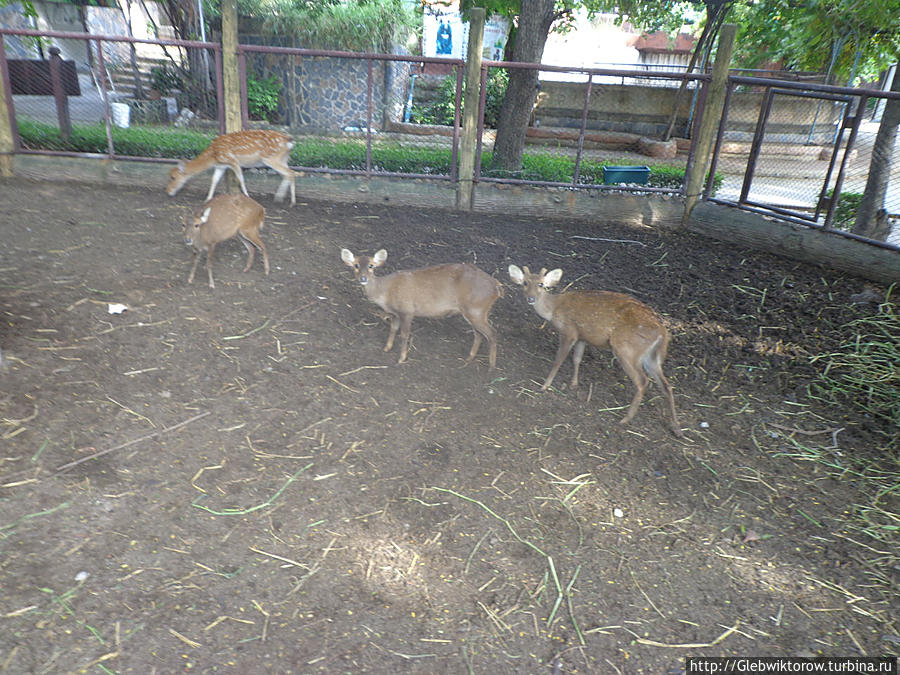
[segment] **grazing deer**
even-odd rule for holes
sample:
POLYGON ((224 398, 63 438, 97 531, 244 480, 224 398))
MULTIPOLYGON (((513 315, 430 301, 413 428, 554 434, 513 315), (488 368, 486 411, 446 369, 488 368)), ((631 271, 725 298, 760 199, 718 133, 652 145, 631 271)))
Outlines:
POLYGON ((382 248, 371 257, 363 256, 356 257, 349 249, 342 249, 341 258, 354 272, 368 299, 381 307, 389 316, 391 323, 390 333, 383 351, 390 352, 398 327, 400 331, 401 351, 398 363, 403 363, 407 358, 410 329, 414 317, 438 318, 460 314, 475 330, 474 341, 466 362, 471 362, 477 354, 483 336, 489 343, 489 367, 495 368, 497 344, 495 331, 489 322, 489 313, 496 300, 504 295, 503 288, 497 280, 475 266, 468 264, 445 264, 413 270, 400 271, 380 277, 375 275, 376 268, 384 264, 388 253, 382 248))
POLYGON ((609 346, 637 389, 628 411, 621 424, 628 424, 635 416, 649 380, 653 380, 666 397, 673 434, 683 437, 676 414, 672 389, 662 370, 662 364, 666 356, 669 340, 668 331, 651 308, 629 295, 598 290, 570 291, 554 295, 547 291, 558 283, 562 275, 561 268, 548 272, 544 268, 537 274, 510 264, 509 275, 515 283, 522 286, 526 300, 542 318, 552 323, 560 333, 560 341, 555 360, 547 377, 542 386, 543 391, 550 387, 562 363, 574 345, 573 359, 574 369, 570 387, 577 388, 579 367, 587 343, 601 348, 609 346))
POLYGON ((256 201, 241 194, 224 194, 216 197, 205 204, 197 215, 184 219, 184 242, 193 248, 193 265, 187 281, 192 284, 199 259, 199 251, 206 251, 206 266, 208 273, 210 288, 215 288, 212 270, 213 251, 217 244, 238 236, 248 251, 248 260, 243 272, 249 271, 254 260, 255 247, 261 251, 266 275, 269 275, 269 260, 265 246, 259 235, 265 216, 265 209, 256 201))
POLYGON ((239 181, 242 193, 249 197, 242 171, 242 167, 268 166, 282 175, 282 181, 275 194, 276 201, 282 201, 288 188, 290 188, 291 206, 295 206, 295 175, 287 163, 289 153, 294 144, 290 136, 277 131, 265 130, 245 130, 217 136, 204 151, 194 159, 186 162, 180 160, 176 167, 171 170, 167 187, 168 196, 174 196, 191 177, 214 166, 212 182, 206 201, 212 200, 217 185, 227 169, 231 169, 239 181))

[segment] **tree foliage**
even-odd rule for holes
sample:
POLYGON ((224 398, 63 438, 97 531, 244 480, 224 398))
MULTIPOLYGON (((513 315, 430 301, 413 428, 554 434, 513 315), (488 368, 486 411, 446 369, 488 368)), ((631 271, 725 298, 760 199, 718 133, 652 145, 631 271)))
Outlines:
MULTIPOLYGON (((238 0, 239 16, 258 19, 263 32, 274 36, 291 37, 297 47, 313 49, 333 49, 349 51, 390 53, 398 40, 402 42, 420 29, 421 21, 409 4, 400 0, 290 0, 238 0)), ((211 5, 209 17, 218 18, 218 0, 206 0, 205 7, 211 5)))
POLYGON ((4 7, 13 4, 14 2, 21 5, 23 9, 23 15, 30 18, 37 18, 37 12, 31 0, 0 0, 0 7, 4 7))
MULTIPOLYGON (((512 18, 513 31, 511 36, 512 48, 507 50, 510 60, 525 63, 540 63, 550 30, 565 31, 575 19, 577 12, 583 10, 589 16, 605 11, 618 11, 621 20, 627 19, 637 25, 653 30, 663 27, 681 27, 685 14, 692 5, 688 2, 673 2, 667 0, 540 0, 463 0, 460 7, 464 14, 473 7, 483 7, 487 14, 496 13, 512 18)), ((492 168, 498 171, 513 172, 521 168, 527 124, 538 92, 538 71, 514 67, 509 74, 509 85, 500 111, 498 131, 494 147, 492 168)), ((707 0, 716 5, 724 0, 707 0)))
POLYGON ((817 72, 830 72, 832 82, 846 84, 853 78, 871 81, 900 57, 900 0, 809 0, 801 3, 794 0, 759 0, 753 4, 737 6, 734 17, 740 28, 736 42, 736 56, 742 64, 752 67, 768 62, 782 61, 785 68, 817 72))

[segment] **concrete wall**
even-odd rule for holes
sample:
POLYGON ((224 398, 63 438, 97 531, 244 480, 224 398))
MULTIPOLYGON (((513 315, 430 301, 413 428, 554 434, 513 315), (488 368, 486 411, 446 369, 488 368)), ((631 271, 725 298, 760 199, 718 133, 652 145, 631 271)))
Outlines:
MULTIPOLYGON (((696 207, 686 227, 690 231, 741 246, 763 250, 783 257, 826 266, 888 285, 900 278, 900 255, 895 251, 876 247, 835 234, 795 225, 774 222, 760 215, 703 202, 696 207)), ((682 198, 604 191, 504 185, 481 183, 475 187, 475 211, 497 215, 511 214, 598 221, 613 220, 633 227, 680 228, 684 205, 682 198)), ((298 198, 372 203, 455 210, 456 186, 447 181, 300 173, 297 178, 298 198)), ((33 155, 17 155, 14 160, 14 175, 39 180, 69 180, 155 187, 163 198, 169 165, 165 163, 133 162, 33 155)), ((251 192, 272 195, 281 177, 247 172, 246 181, 251 192)), ((208 189, 208 174, 189 183, 183 191, 200 200, 208 189)))
MULTIPOLYGON (((587 123, 587 129, 632 133, 648 136, 657 136, 664 130, 676 101, 677 89, 672 87, 620 84, 596 84, 592 86, 587 123)), ((799 135, 806 134, 814 123, 819 131, 827 135, 833 133, 833 122, 842 114, 842 107, 792 95, 778 94, 774 100, 767 132, 799 135)), ((542 82, 539 101, 534 114, 535 126, 580 128, 586 84, 566 82, 542 82)), ((732 97, 727 129, 739 133, 753 133, 763 100, 763 93, 754 91, 736 91, 732 97)), ((693 91, 689 89, 679 102, 676 129, 684 129, 691 114, 693 91)))
MULTIPOLYGON (((595 83, 592 87, 588 111, 587 128, 594 130, 624 132, 657 137, 664 129, 675 103, 677 90, 673 88, 595 83)), ((586 83, 542 82, 538 105, 534 114, 535 126, 544 126, 580 128, 584 104, 586 83)), ((691 98, 690 94, 682 98, 678 110, 678 117, 682 127, 689 117, 691 98)))

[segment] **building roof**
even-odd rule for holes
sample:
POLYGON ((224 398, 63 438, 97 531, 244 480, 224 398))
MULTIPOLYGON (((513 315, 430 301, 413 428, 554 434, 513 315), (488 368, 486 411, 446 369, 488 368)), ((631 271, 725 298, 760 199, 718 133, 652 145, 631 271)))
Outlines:
POLYGON ((657 32, 641 35, 633 45, 639 52, 658 53, 690 53, 697 39, 687 33, 680 33, 673 39, 664 31, 657 31, 657 32))

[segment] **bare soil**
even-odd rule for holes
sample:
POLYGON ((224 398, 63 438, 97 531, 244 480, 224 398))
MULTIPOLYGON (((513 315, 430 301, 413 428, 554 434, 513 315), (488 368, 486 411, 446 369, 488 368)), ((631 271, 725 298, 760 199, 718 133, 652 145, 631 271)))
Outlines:
MULTIPOLYGON (((862 280, 690 235, 598 222, 535 219, 304 200, 291 210, 255 194, 269 211, 262 235, 271 255, 272 275, 264 276, 260 260, 244 274, 245 249, 235 240, 218 247, 212 291, 202 268, 188 286, 191 256, 181 239, 180 220, 207 189, 200 180, 171 200, 162 191, 6 179, 0 182, 0 300, 3 361, 0 380, 0 670, 16 673, 100 672, 131 673, 679 673, 685 656, 898 654, 898 573, 895 554, 861 531, 859 516, 873 500, 865 481, 827 469, 877 457, 893 430, 848 406, 834 407, 807 395, 819 368, 809 357, 833 351, 852 334, 845 324, 874 310, 852 298, 868 288, 862 280), (632 425, 619 426, 633 386, 608 351, 587 350, 579 390, 569 391, 570 361, 546 394, 539 391, 555 354, 557 336, 526 304, 505 271, 509 264, 564 269, 563 285, 629 292, 657 309, 673 333, 666 371, 673 385, 685 440, 666 429, 661 397, 652 387, 632 425), (472 262, 505 283, 491 316, 499 335, 498 369, 488 371, 486 348, 467 366, 472 331, 460 317, 415 320, 409 361, 382 351, 388 331, 338 255, 343 246, 361 254, 387 248, 386 272, 445 262, 472 262), (125 313, 110 313, 110 303, 127 304, 125 313)), ((883 496, 880 507, 897 514, 896 493, 883 496)))

